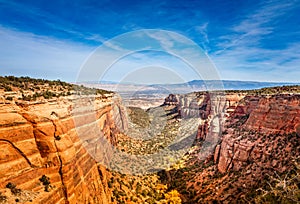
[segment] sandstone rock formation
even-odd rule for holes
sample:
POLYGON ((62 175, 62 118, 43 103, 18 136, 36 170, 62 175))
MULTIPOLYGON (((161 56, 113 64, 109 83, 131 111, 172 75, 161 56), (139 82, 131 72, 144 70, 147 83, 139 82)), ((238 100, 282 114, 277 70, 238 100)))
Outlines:
POLYGON ((264 155, 268 155, 268 149, 261 145, 262 141, 269 140, 269 137, 276 139, 279 139, 274 136, 296 132, 300 122, 300 95, 276 95, 272 96, 263 96, 259 98, 251 96, 245 98, 242 104, 238 105, 236 110, 231 115, 227 123, 236 123, 241 131, 240 132, 236 131, 234 133, 229 129, 230 133, 228 133, 222 138, 222 142, 216 149, 214 159, 218 166, 220 172, 224 173, 231 169, 236 170, 240 170, 242 165, 251 159, 254 160, 260 159, 264 155))
POLYGON ((198 93, 191 93, 189 94, 182 95, 178 94, 174 95, 175 94, 171 94, 167 97, 165 99, 164 105, 175 106, 176 106, 177 109, 176 109, 179 113, 180 117, 184 118, 195 117, 200 117, 205 120, 210 112, 211 101, 210 100, 210 94, 206 93, 196 94, 198 93))
POLYGON ((220 146, 219 144, 216 148, 214 156, 214 160, 218 165, 218 169, 221 173, 225 173, 227 171, 231 169, 238 171, 241 167, 244 162, 247 162, 253 150, 254 146, 254 144, 247 141, 243 141, 235 140, 229 135, 226 135, 222 140, 222 142, 220 146))
POLYGON ((254 129, 267 134, 274 133, 287 133, 296 131, 296 126, 300 124, 300 95, 296 95, 280 94, 281 95, 270 96, 261 98, 258 103, 256 108, 252 111, 248 119, 245 124, 245 128, 251 130, 249 129, 254 129))
MULTIPOLYGON (((275 202, 273 201, 283 202, 298 203, 299 183, 299 174, 300 134, 300 101, 299 88, 287 93, 291 88, 284 87, 250 91, 226 91, 226 104, 224 114, 224 121, 220 120, 221 134, 217 134, 213 130, 212 114, 216 106, 210 106, 208 117, 199 125, 197 136, 198 142, 189 152, 183 162, 183 167, 178 169, 177 166, 163 174, 166 183, 171 183, 171 187, 180 191, 182 202, 191 203, 255 203, 257 197, 266 199, 257 203, 275 202), (205 157, 201 157, 203 150, 207 150, 212 143, 210 138, 219 138, 213 151, 205 157), (284 94, 276 93, 282 89, 284 90, 284 94)), ((165 104, 178 106, 185 103, 180 102, 180 97, 173 95, 166 100, 165 104)), ((219 100, 211 97, 208 103, 213 104, 210 100, 219 100)))
POLYGON ((38 193, 32 202, 36 203, 110 203, 111 192, 108 190, 106 178, 107 170, 100 165, 95 160, 90 153, 90 147, 96 149, 90 144, 101 136, 105 137, 109 143, 115 144, 117 140, 115 133, 119 131, 115 124, 122 124, 121 128, 126 128, 126 119, 123 114, 123 108, 118 104, 114 106, 118 106, 118 112, 114 112, 113 104, 112 95, 105 97, 98 96, 95 98, 70 96, 41 103, 37 102, 29 103, 24 102, 5 104, 0 104, 0 189, 4 189, 9 182, 13 183, 22 190, 27 190, 38 193), (49 177, 51 185, 50 192, 45 192, 45 187, 39 179, 44 175, 49 177))

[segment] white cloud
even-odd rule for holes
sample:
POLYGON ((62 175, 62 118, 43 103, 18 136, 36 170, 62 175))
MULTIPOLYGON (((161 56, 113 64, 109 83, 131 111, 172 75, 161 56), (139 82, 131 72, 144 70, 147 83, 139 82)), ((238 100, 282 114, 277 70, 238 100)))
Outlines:
POLYGON ((244 18, 230 29, 234 32, 234 34, 226 35, 220 38, 221 43, 217 45, 222 48, 214 54, 219 54, 233 47, 242 46, 257 46, 260 41, 267 35, 271 35, 274 29, 271 24, 271 22, 284 15, 289 11, 295 7, 295 3, 292 1, 267 1, 262 3, 261 7, 254 12, 244 18))
POLYGON ((172 49, 174 46, 174 40, 172 36, 168 33, 164 32, 160 32, 159 29, 157 32, 153 32, 152 30, 148 31, 145 31, 146 34, 150 37, 156 40, 160 43, 161 47, 167 51, 172 50, 172 49))
POLYGON ((208 45, 209 45, 210 42, 208 36, 207 32, 208 26, 208 22, 206 22, 202 24, 203 25, 197 26, 195 27, 195 31, 200 33, 202 37, 203 41, 202 40, 201 44, 207 53, 210 50, 208 45))
POLYGON ((64 79, 70 81, 75 81, 77 73, 85 59, 94 48, 74 43, 61 41, 47 37, 38 36, 31 33, 20 32, 2 27, 0 27, 0 75, 29 75, 33 77, 40 77, 52 79, 64 79))
POLYGON ((229 79, 251 80, 260 81, 281 81, 300 82, 299 75, 300 77, 300 52, 299 54, 300 47, 299 43, 291 44, 291 45, 284 49, 278 50, 271 50, 255 47, 249 48, 241 47, 233 49, 229 51, 225 52, 220 55, 213 55, 212 58, 217 67, 220 71, 222 78, 229 79))
POLYGON ((219 69, 222 78, 227 79, 253 80, 260 81, 284 81, 299 82, 300 67, 299 66, 300 56, 299 51, 300 47, 299 43, 289 44, 284 48, 273 49, 268 49, 261 45, 266 36, 269 36, 273 34, 275 26, 274 22, 288 13, 292 9, 296 7, 295 2, 291 1, 268 1, 262 3, 261 7, 254 12, 244 18, 230 29, 235 33, 233 34, 223 36, 219 39, 220 43, 218 45, 221 49, 211 53, 211 57, 219 69))

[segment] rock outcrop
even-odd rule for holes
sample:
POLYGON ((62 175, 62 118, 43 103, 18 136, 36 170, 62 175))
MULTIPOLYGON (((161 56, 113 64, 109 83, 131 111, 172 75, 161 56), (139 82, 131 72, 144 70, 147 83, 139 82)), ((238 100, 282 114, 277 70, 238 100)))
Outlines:
POLYGON ((229 135, 227 135, 222 139, 222 143, 216 147, 214 158, 214 160, 218 165, 218 170, 222 173, 224 173, 230 169, 232 169, 238 171, 242 167, 243 163, 247 162, 252 152, 255 144, 248 141, 244 141, 236 140, 229 135))
MULTIPOLYGON (((206 159, 214 150, 215 146, 218 142, 222 134, 222 126, 224 118, 224 112, 228 101, 224 93, 220 92, 201 92, 197 93, 193 93, 182 95, 176 95, 170 94, 165 100, 164 105, 173 106, 175 107, 174 110, 177 111, 180 118, 200 118, 200 121, 198 127, 194 144, 201 143, 205 143, 204 146, 206 146, 203 151, 198 152, 194 151, 197 155, 198 159, 206 159)), ((192 154, 192 150, 188 153, 192 154)), ((236 98, 233 99, 236 100, 236 98)))
POLYGON ((171 94, 167 97, 165 99, 164 105, 174 106, 176 107, 176 111, 178 111, 180 117, 185 118, 195 117, 199 117, 203 119, 207 118, 210 112, 211 101, 210 100, 210 94, 208 93, 198 94, 200 93, 189 93, 191 94, 186 94, 182 95, 178 94, 174 95, 175 94, 171 94))
POLYGON ((295 132, 296 128, 300 123, 300 95, 293 95, 282 94, 274 96, 264 97, 260 99, 257 105, 250 115, 244 126, 246 129, 253 130, 257 130, 264 133, 268 134, 273 133, 279 133, 283 134, 284 133, 295 132))
POLYGON ((106 178, 107 170, 96 162, 89 148, 91 143, 99 139, 100 136, 106 138, 109 143, 115 144, 117 140, 115 133, 119 131, 119 128, 126 129, 126 118, 123 113, 123 109, 118 103, 116 108, 111 95, 104 97, 98 96, 92 100, 87 97, 63 97, 45 102, 0 104, 0 111, 0 189, 4 189, 9 182, 13 183, 22 190, 26 190, 37 193, 33 201, 35 203, 111 203, 111 192, 108 190, 106 178), (50 180, 50 187, 45 192, 45 187, 41 181, 43 175, 47 176, 50 180), (118 112, 113 111, 117 108, 118 112))
POLYGON ((263 96, 259 98, 253 96, 245 97, 232 113, 228 119, 227 124, 227 132, 222 139, 221 144, 216 147, 214 158, 220 172, 224 173, 231 169, 238 171, 245 164, 251 160, 258 162, 263 157, 270 155, 270 148, 273 149, 273 147, 265 148, 272 143, 272 146, 277 146, 280 144, 274 143, 281 137, 288 137, 288 134, 296 133, 300 123, 300 95, 275 95, 273 96, 263 96))

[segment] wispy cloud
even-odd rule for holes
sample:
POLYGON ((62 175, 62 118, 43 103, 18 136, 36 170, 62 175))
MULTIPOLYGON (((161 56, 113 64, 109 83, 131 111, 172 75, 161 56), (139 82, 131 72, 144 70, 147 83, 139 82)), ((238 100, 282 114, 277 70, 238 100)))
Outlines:
POLYGON ((260 41, 267 35, 271 35, 273 32, 275 24, 271 22, 277 21, 275 20, 281 17, 294 8, 298 5, 295 5, 295 1, 266 1, 260 6, 262 7, 258 9, 253 13, 241 19, 242 20, 229 29, 234 33, 220 37, 220 42, 218 46, 222 49, 218 51, 214 54, 219 54, 230 48, 240 46, 257 46, 260 41))
POLYGON ((31 33, 20 32, 2 27, 0 27, 0 54, 1 58, 0 63, 0 75, 29 75, 34 77, 38 77, 54 79, 60 78, 71 81, 75 81, 77 73, 79 70, 81 65, 89 54, 93 49, 92 47, 84 46, 83 45, 65 42, 47 37, 37 36, 31 33))
MULTIPOLYGON (((188 61, 192 57, 197 54, 197 59, 204 57, 192 48, 190 40, 184 38, 184 37, 174 33, 160 30, 140 30, 142 31, 131 32, 121 35, 106 42, 95 51, 87 63, 83 74, 81 78, 82 81, 92 81, 101 78, 106 81, 120 81, 129 74, 139 72, 139 70, 143 70, 147 71, 144 67, 155 67, 170 68, 167 70, 172 70, 172 73, 178 73, 178 76, 182 76, 182 80, 188 81, 197 78, 197 73, 183 60, 179 57, 188 56, 185 60, 188 61), (105 78, 103 79, 102 73, 105 73, 105 78)), ((152 83, 149 81, 156 81, 157 79, 149 77, 152 75, 143 74, 145 75, 140 75, 141 78, 137 77, 136 81, 143 82, 141 81, 152 83)), ((165 77, 165 82, 171 83, 169 77, 165 77)))
MULTIPOLYGON (((161 47, 167 51, 171 51, 174 47, 174 36, 171 36, 170 33, 163 32, 157 31, 158 32, 149 31, 145 31, 145 32, 149 37, 154 39, 155 40, 160 43, 161 47)), ((176 38, 175 40, 177 40, 176 38)))
POLYGON ((195 31, 200 33, 202 37, 203 40, 202 40, 201 44, 206 52, 210 51, 209 46, 210 41, 209 40, 207 32, 208 26, 209 25, 208 22, 205 22, 205 23, 199 26, 197 26, 195 27, 195 31))
POLYGON ((221 36, 219 39, 218 47, 222 49, 217 50, 211 54, 212 58, 220 70, 223 78, 232 79, 239 76, 243 79, 269 81, 267 80, 288 81, 299 81, 299 77, 295 77, 300 74, 299 68, 300 55, 298 51, 300 48, 299 43, 286 43, 286 46, 280 48, 276 48, 276 41, 267 42, 268 44, 273 43, 273 49, 264 46, 265 41, 269 38, 275 35, 274 31, 276 28, 276 22, 285 15, 297 6, 295 1, 269 1, 263 3, 255 12, 243 18, 237 23, 230 28, 233 32, 229 35, 221 36))
POLYGON ((300 45, 296 43, 291 45, 284 49, 275 50, 271 50, 267 49, 254 47, 250 48, 244 47, 235 48, 225 52, 219 55, 213 55, 212 58, 214 62, 220 70, 222 78, 229 79, 233 79, 240 78, 244 80, 275 81, 284 81, 299 82, 300 70, 300 52, 299 54, 300 45))
MULTIPOLYGON (((89 32, 89 31, 82 29, 82 25, 78 25, 78 24, 71 21, 65 19, 54 13, 45 10, 38 7, 28 5, 25 2, 7 1, 0 0, 1 6, 8 9, 12 10, 22 17, 34 24, 34 28, 33 26, 31 32, 37 35, 43 35, 45 29, 48 31, 45 36, 49 35, 53 37, 58 34, 70 40, 91 42, 89 44, 97 45, 101 44, 107 39, 98 33, 89 32)), ((20 27, 24 26, 24 22, 22 20, 18 21, 15 21, 16 26, 20 27)))

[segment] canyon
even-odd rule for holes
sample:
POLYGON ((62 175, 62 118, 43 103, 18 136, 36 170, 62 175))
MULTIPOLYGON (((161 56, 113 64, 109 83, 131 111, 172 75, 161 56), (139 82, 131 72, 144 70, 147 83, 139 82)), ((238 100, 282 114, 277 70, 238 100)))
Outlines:
POLYGON ((157 107, 143 105, 146 109, 138 109, 135 101, 132 108, 129 100, 124 107, 120 97, 115 93, 83 88, 79 86, 74 88, 61 82, 53 82, 37 81, 20 83, 30 87, 41 87, 31 90, 13 85, 20 82, 16 78, 17 82, 2 84, 0 103, 0 203, 144 203, 206 203, 215 202, 230 203, 239 201, 243 203, 265 201, 272 198, 282 199, 279 195, 273 196, 271 189, 265 188, 273 177, 283 178, 293 176, 293 182, 287 185, 293 186, 294 198, 289 195, 283 198, 293 200, 299 193, 299 174, 298 176, 300 129, 300 87, 296 86, 245 91, 197 92, 186 94, 171 94, 165 98, 161 105, 157 107), (160 159, 163 164, 152 167, 154 171, 144 175, 126 174, 115 166, 119 158, 114 158, 112 147, 131 154, 149 154, 166 148, 169 152, 160 159), (55 96, 48 98, 49 91, 57 92, 55 96), (137 137, 143 130, 146 139, 137 137), (34 93, 40 93, 35 101, 32 97, 34 93), (168 166, 163 166, 168 160, 173 160, 168 166), (136 133, 136 137, 129 137, 129 133, 136 133), (11 91, 5 90, 5 86, 10 86, 11 91), (176 153, 185 150, 179 157, 176 153), (147 132, 148 126, 153 132, 147 132), (151 139, 151 134, 158 135, 151 139), (265 198, 263 192, 270 197, 265 198))
MULTIPOLYGON (((200 126, 197 135, 198 145, 187 155, 183 168, 176 168, 163 172, 161 176, 165 179, 165 183, 171 183, 171 188, 177 189, 181 194, 184 203, 201 203, 212 202, 233 203, 237 202, 246 203, 286 202, 291 203, 297 203, 299 194, 299 155, 300 99, 299 92, 292 89, 290 92, 283 91, 287 88, 274 89, 277 91, 271 89, 258 94, 251 91, 236 91, 226 92, 226 107, 224 120, 222 128, 222 133, 216 146, 210 155, 201 160, 202 149, 206 147, 206 138, 212 135, 209 131, 210 127, 209 121, 200 126), (298 185, 298 187, 282 187, 282 182, 290 183, 291 186, 298 185), (265 93, 270 91, 277 92, 273 94, 265 93), (286 188, 292 188, 288 193, 286 188)), ((168 101, 174 103, 173 95, 168 101)))

